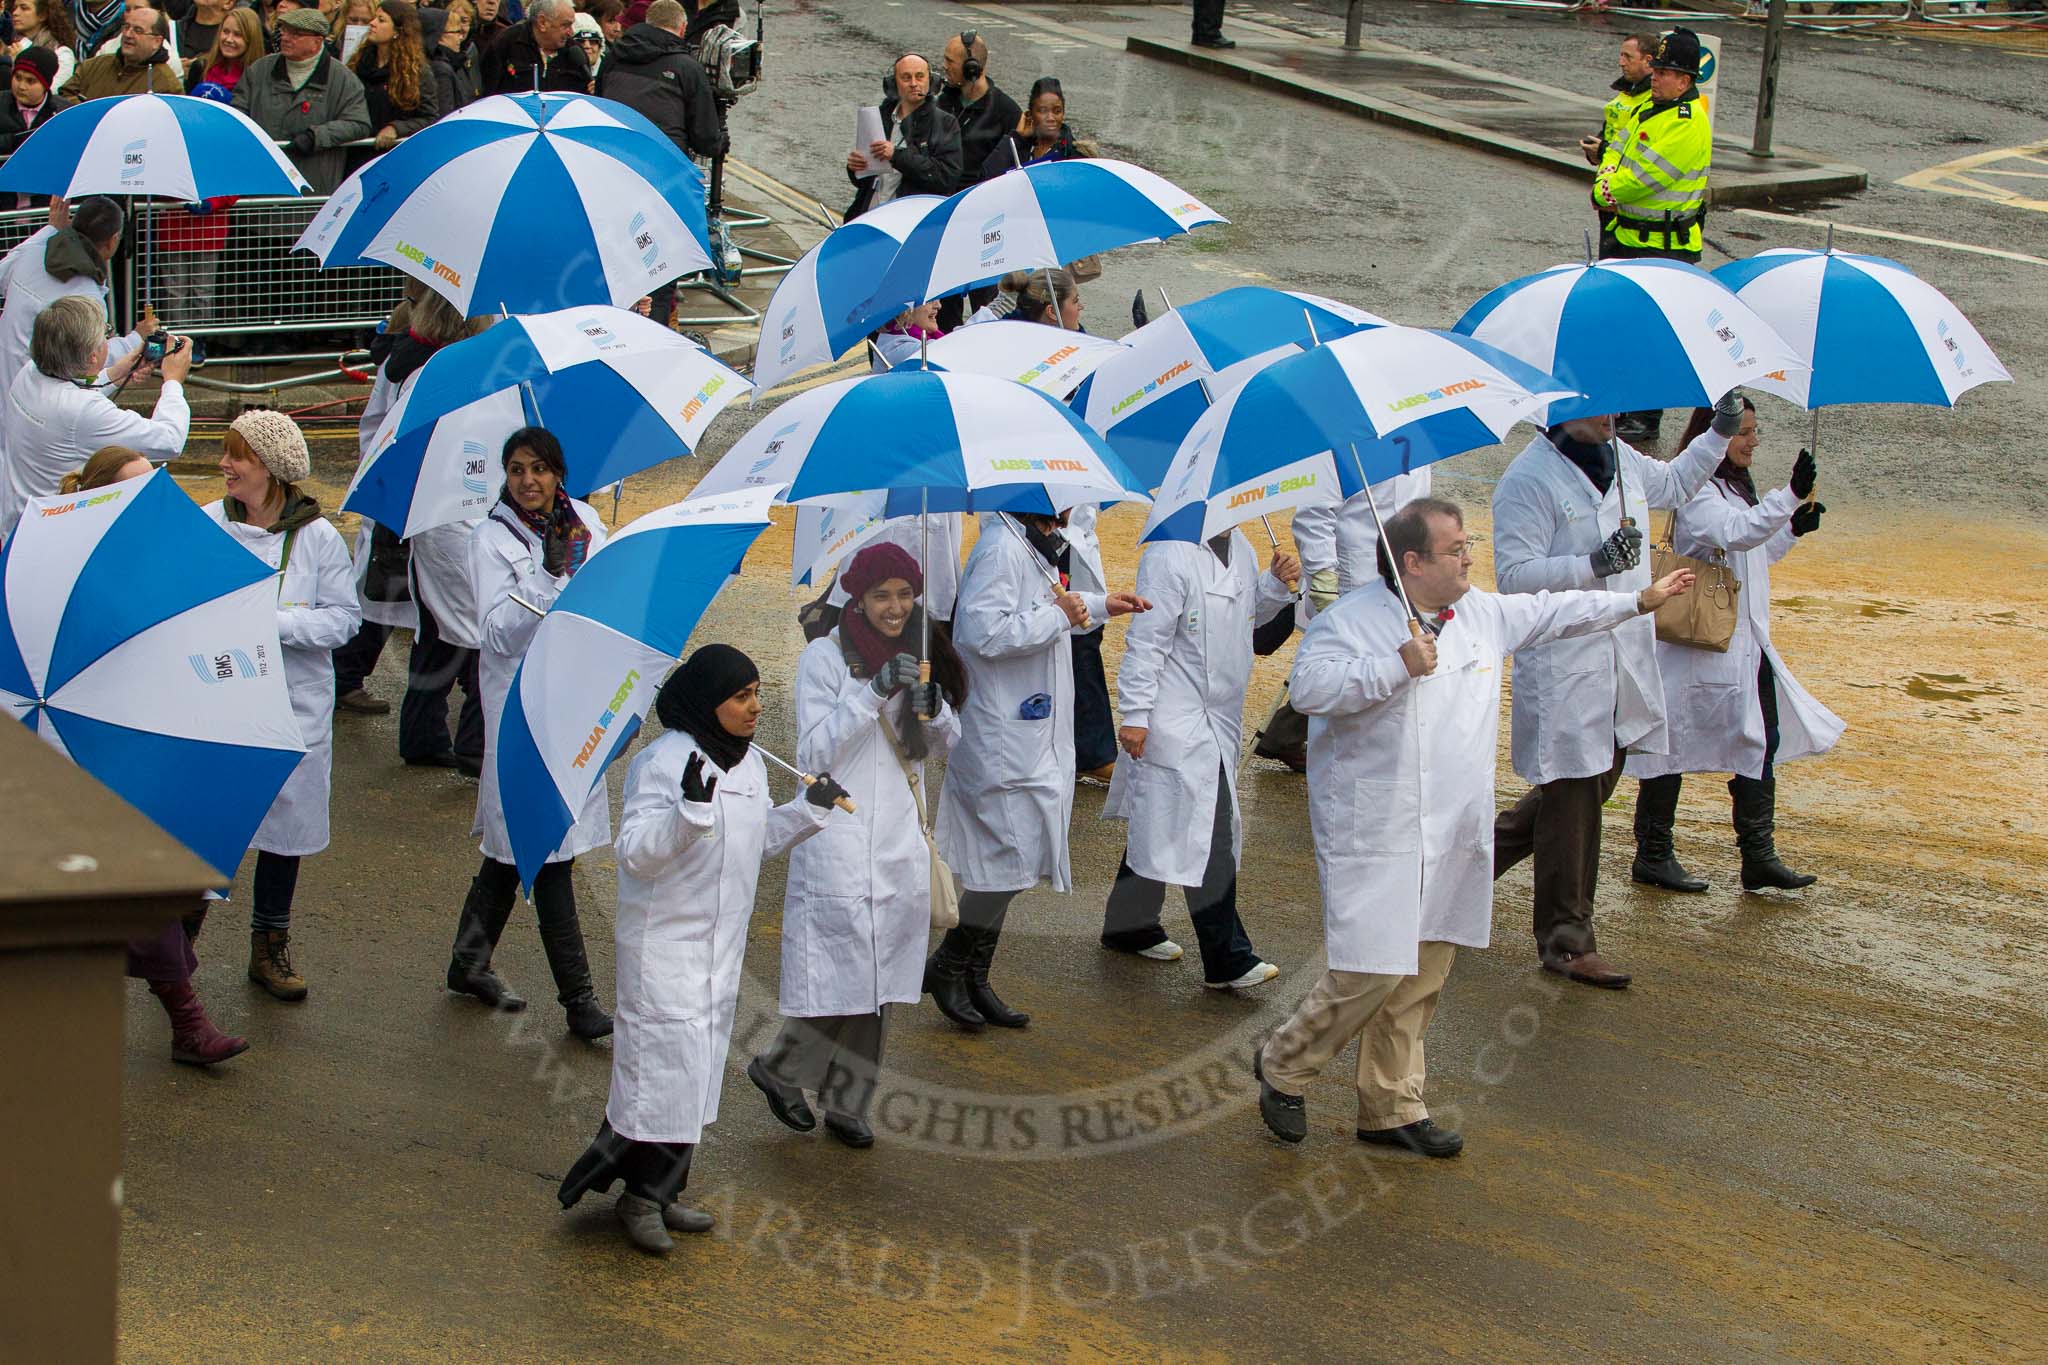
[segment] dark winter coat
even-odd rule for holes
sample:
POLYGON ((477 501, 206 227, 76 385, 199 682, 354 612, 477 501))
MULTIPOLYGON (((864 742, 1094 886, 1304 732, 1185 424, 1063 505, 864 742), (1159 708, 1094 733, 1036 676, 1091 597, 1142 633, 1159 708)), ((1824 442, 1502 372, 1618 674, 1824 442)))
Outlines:
MULTIPOLYGON (((929 99, 907 118, 902 146, 895 152, 894 165, 903 178, 896 197, 920 194, 950 195, 960 188, 962 163, 960 126, 955 119, 929 99)), ((850 221, 870 209, 879 177, 858 178, 849 171, 848 178, 856 187, 856 197, 843 216, 850 221)), ((884 140, 893 140, 897 102, 889 99, 880 106, 884 140)))
POLYGON ((596 94, 620 102, 650 120, 681 150, 710 158, 722 150, 723 136, 710 80, 682 36, 642 23, 627 30, 607 51, 598 75, 596 94))

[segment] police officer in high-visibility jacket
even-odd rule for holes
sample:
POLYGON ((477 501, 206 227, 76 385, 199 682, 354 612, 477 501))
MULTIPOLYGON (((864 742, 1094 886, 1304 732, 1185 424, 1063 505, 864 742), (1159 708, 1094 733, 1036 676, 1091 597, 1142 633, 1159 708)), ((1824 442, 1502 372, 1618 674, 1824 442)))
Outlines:
POLYGON ((1631 34, 1621 40, 1618 59, 1618 76, 1609 87, 1616 93, 1603 105, 1601 133, 1581 138, 1580 146, 1589 164, 1601 169, 1613 162, 1625 130, 1640 109, 1650 101, 1651 60, 1659 41, 1655 34, 1631 34))
POLYGON ((1702 48, 1695 33, 1679 27, 1663 35, 1651 60, 1651 95, 1609 149, 1593 191, 1594 206, 1602 215, 1602 256, 1607 257, 1663 257, 1697 263, 1700 258, 1712 147, 1711 123, 1696 86, 1702 48))

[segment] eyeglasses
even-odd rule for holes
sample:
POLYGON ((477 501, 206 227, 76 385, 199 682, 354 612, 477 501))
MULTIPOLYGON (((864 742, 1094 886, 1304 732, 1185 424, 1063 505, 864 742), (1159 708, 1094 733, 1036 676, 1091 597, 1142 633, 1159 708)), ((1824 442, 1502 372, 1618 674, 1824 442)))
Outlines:
POLYGON ((1434 553, 1429 557, 1450 557, 1456 559, 1462 559, 1470 556, 1477 545, 1484 542, 1485 536, 1474 533, 1468 533, 1466 538, 1451 545, 1440 552, 1434 553))

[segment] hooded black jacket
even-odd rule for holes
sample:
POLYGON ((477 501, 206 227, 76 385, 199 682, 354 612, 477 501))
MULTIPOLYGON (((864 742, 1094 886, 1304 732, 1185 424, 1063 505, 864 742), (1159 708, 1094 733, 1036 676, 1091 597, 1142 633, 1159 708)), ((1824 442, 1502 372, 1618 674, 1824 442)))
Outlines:
POLYGON ((596 94, 620 102, 650 120, 683 151, 711 158, 722 150, 725 142, 710 81, 683 37, 642 22, 630 28, 608 49, 598 74, 596 94))

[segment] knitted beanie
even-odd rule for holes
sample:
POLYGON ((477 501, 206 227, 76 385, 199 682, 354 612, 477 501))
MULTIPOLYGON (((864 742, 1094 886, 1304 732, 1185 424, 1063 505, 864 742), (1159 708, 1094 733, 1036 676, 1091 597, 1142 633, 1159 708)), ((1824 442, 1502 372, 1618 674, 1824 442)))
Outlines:
POLYGON ((245 411, 231 423, 231 430, 238 434, 278 482, 295 485, 310 475, 310 457, 306 441, 298 424, 284 413, 266 409, 245 411))
POLYGON ((33 69, 37 72, 46 91, 55 84, 60 62, 56 53, 48 48, 40 46, 30 46, 18 53, 14 60, 17 69, 25 66, 33 69))

